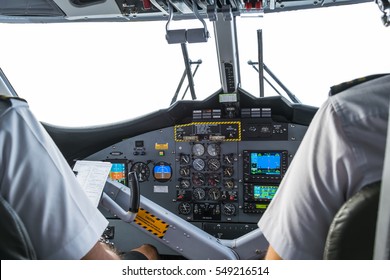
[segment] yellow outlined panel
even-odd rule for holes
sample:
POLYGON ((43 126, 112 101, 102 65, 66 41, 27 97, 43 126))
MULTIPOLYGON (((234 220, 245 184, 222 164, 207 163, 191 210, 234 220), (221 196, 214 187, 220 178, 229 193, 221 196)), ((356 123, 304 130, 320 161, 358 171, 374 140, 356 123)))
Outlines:
POLYGON ((176 142, 183 142, 200 141, 206 139, 199 139, 198 135, 194 131, 189 135, 184 136, 180 134, 187 134, 189 130, 185 131, 187 127, 194 128, 191 130, 195 130, 195 127, 200 126, 220 126, 220 130, 218 134, 211 131, 206 131, 201 135, 208 135, 210 141, 241 141, 241 121, 218 121, 214 122, 193 122, 188 124, 178 125, 174 126, 174 137, 176 142))

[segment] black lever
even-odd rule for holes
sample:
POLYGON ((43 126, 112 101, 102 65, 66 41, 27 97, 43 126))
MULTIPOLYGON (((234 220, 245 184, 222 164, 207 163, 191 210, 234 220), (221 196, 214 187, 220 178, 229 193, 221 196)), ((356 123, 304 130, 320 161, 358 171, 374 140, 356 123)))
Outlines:
POLYGON ((128 173, 128 185, 132 193, 131 198, 129 209, 130 212, 134 213, 138 213, 138 211, 140 203, 140 189, 138 180, 136 174, 136 172, 132 171, 128 173))

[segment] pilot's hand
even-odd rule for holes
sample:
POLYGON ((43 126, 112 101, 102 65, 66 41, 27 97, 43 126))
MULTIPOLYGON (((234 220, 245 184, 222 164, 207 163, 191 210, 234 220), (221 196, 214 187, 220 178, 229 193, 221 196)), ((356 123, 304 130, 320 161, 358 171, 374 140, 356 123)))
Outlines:
POLYGON ((159 254, 156 248, 152 245, 148 244, 145 244, 141 246, 130 251, 136 251, 141 253, 146 256, 149 260, 156 260, 160 259, 160 258, 159 254))

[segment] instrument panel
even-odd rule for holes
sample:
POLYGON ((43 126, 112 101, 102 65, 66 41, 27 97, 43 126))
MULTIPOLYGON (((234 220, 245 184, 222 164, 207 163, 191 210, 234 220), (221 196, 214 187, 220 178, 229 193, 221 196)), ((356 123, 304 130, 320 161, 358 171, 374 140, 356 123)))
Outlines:
MULTIPOLYGON (((275 122, 268 118, 232 120, 198 121, 155 130, 123 140, 86 158, 86 160, 98 160, 111 161, 113 165, 110 177, 126 185, 126 173, 135 170, 139 181, 142 195, 213 235, 219 238, 236 238, 256 228, 258 221, 277 191, 279 185, 306 131, 307 126, 285 123, 275 122)), ((107 218, 114 218, 107 214, 107 218)))

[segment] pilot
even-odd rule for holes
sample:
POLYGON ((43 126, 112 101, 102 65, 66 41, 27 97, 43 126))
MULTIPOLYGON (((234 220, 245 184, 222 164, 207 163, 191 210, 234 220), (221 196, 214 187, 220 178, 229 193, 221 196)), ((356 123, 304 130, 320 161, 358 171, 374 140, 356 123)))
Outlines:
MULTIPOLYGON (((43 127, 34 117, 25 101, 20 99, 0 96, 0 141, 1 145, 0 166, 0 194, 16 212, 23 223, 27 231, 36 254, 37 259, 120 259, 123 257, 105 243, 99 241, 108 223, 102 214, 92 204, 78 183, 71 169, 57 147, 43 127)), ((125 259, 158 259, 158 254, 152 245, 144 245, 125 255, 125 259)))
POLYGON ((347 83, 331 88, 330 96, 318 111, 313 119, 303 140, 273 200, 259 222, 259 226, 270 245, 265 259, 322 259, 327 235, 331 223, 336 213, 345 202, 365 185, 381 180, 386 142, 390 95, 390 75, 375 75, 347 83))
MULTIPOLYGON (((279 190, 258 224, 270 245, 266 255, 266 259, 322 259, 327 235, 331 223, 336 213, 347 200, 367 184, 382 180, 382 175, 387 132, 390 96, 390 74, 385 75, 375 75, 345 83, 331 88, 330 96, 317 112, 287 172, 280 185, 279 190)), ((375 0, 383 14, 382 19, 385 26, 390 26, 390 4, 388 0, 375 0)))

